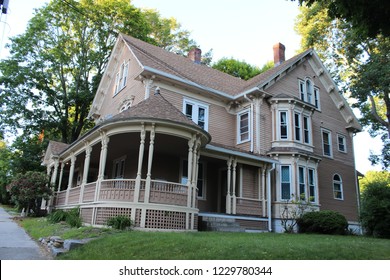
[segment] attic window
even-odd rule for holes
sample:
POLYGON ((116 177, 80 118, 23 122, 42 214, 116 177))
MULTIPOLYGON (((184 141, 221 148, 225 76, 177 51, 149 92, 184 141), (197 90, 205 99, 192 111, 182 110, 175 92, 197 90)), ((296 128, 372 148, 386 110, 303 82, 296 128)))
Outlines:
POLYGON ((126 86, 128 73, 129 63, 127 62, 123 62, 121 65, 119 70, 117 74, 116 75, 115 85, 114 92, 114 96, 117 94, 126 86))
POLYGON ((313 83, 310 79, 306 79, 305 81, 301 80, 299 80, 299 89, 300 99, 305 102, 309 103, 313 105, 314 105, 318 110, 320 106, 319 101, 319 88, 315 87, 313 83))

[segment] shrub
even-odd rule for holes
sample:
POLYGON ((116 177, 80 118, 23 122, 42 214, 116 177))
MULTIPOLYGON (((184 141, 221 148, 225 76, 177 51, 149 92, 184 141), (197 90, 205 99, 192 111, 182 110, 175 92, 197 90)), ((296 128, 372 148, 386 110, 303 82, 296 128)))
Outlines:
POLYGON ((48 215, 48 221, 52 223, 58 223, 62 221, 65 221, 67 216, 67 212, 63 210, 59 209, 60 210, 55 210, 55 211, 48 215))
POLYGON ((125 216, 116 216, 111 218, 107 220, 107 225, 113 227, 114 229, 123 230, 132 225, 131 219, 125 216))
POLYGON ((66 211, 60 209, 55 211, 48 216, 48 220, 52 223, 57 223, 63 221, 64 221, 72 227, 81 227, 82 223, 81 216, 80 218, 79 208, 73 208, 72 210, 66 211))
POLYGON ((376 182, 372 182, 367 184, 362 194, 361 207, 361 211, 360 216, 361 222, 366 234, 375 237, 390 238, 390 186, 386 183, 376 182))
POLYGON ((300 233, 309 233, 332 234, 338 234, 342 235, 347 233, 348 223, 345 217, 341 214, 337 212, 328 210, 316 212, 310 212, 306 213, 297 221, 300 233))

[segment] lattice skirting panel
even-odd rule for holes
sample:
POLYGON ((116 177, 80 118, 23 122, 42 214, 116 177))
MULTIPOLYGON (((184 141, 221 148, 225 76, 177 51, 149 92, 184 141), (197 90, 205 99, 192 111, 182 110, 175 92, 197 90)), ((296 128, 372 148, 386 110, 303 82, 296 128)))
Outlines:
POLYGON ((94 223, 93 222, 93 208, 81 208, 80 211, 80 215, 83 223, 90 224, 94 223))
POLYGON ((179 212, 159 210, 155 210, 147 209, 146 211, 146 215, 145 228, 158 229, 165 229, 186 230, 186 212, 179 212))
POLYGON ((125 216, 131 218, 131 213, 132 209, 130 208, 126 208, 108 207, 100 207, 96 208, 96 213, 95 224, 98 225, 106 225, 108 220, 109 219, 116 216, 125 216))

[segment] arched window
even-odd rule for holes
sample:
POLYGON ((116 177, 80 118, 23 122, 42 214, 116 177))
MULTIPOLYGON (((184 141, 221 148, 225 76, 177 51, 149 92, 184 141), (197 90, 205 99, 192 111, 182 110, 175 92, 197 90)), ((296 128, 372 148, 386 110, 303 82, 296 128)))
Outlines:
POLYGON ((342 179, 340 175, 336 174, 333 177, 333 187, 334 199, 343 200, 343 192, 342 179))
POLYGON ((304 101, 313 105, 318 109, 319 109, 319 90, 318 88, 314 86, 313 82, 308 78, 304 79, 306 80, 300 80, 299 83, 300 98, 304 101))

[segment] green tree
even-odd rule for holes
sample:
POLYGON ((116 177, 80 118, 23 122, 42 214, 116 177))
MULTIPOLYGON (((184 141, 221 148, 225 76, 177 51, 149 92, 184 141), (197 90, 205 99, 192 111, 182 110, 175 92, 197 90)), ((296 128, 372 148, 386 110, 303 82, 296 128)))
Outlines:
POLYGON ((371 184, 377 184, 387 186, 385 185, 390 186, 390 172, 386 171, 368 171, 364 176, 363 178, 359 180, 360 189, 361 193, 363 193, 367 186, 371 184))
POLYGON ((365 230, 366 234, 377 237, 390 238, 390 185, 387 178, 386 180, 374 180, 367 182, 362 193, 361 206, 361 210, 360 217, 362 225, 365 230))
POLYGON ((370 156, 372 163, 381 163, 385 169, 390 166, 389 140, 390 132, 390 98, 389 94, 390 76, 389 56, 390 40, 382 35, 378 35, 374 38, 367 37, 361 29, 342 19, 334 19, 328 15, 327 6, 316 2, 309 7, 303 5, 297 19, 295 29, 302 37, 301 45, 303 49, 315 48, 346 96, 352 99, 352 106, 359 109, 362 116, 360 120, 363 125, 368 128, 372 136, 382 135, 383 145, 382 154, 370 156))
POLYGON ((0 139, 0 203, 4 203, 5 204, 9 202, 9 196, 6 187, 9 184, 11 176, 10 171, 10 164, 11 156, 12 156, 11 152, 4 141, 0 139))
POLYGON ((301 5, 305 3, 309 7, 316 3, 320 4, 327 7, 329 17, 333 19, 343 19, 351 23, 354 29, 359 29, 367 36, 373 38, 380 34, 386 36, 390 35, 389 17, 390 13, 390 6, 388 1, 380 0, 372 0, 368 1, 364 0, 357 0, 353 1, 349 0, 298 0, 301 5))
POLYGON ((12 181, 9 186, 12 201, 21 209, 24 208, 27 214, 31 209, 35 215, 39 214, 40 205, 42 199, 49 199, 52 192, 48 183, 48 178, 44 173, 40 172, 32 171, 28 171, 28 172, 21 174, 16 175, 12 181))
POLYGON ((242 79, 247 80, 273 67, 273 63, 271 62, 267 63, 261 68, 249 64, 244 61, 237 60, 233 58, 223 58, 212 64, 212 68, 216 69, 223 72, 242 79))
POLYGON ((89 109, 119 32, 126 33, 142 40, 168 48, 178 49, 193 41, 189 39, 189 33, 180 29, 180 25, 173 19, 162 19, 157 12, 143 12, 134 6, 127 0, 69 0, 65 1, 54 0, 37 10, 24 33, 11 39, 10 50, 10 57, 0 62, 0 105, 0 130, 9 127, 15 129, 20 128, 28 134, 37 134, 43 130, 62 142, 70 143, 77 139, 82 132, 92 126, 86 119, 89 109), (163 29, 160 33, 159 27, 163 29), (149 22, 152 17, 153 21, 149 22))

